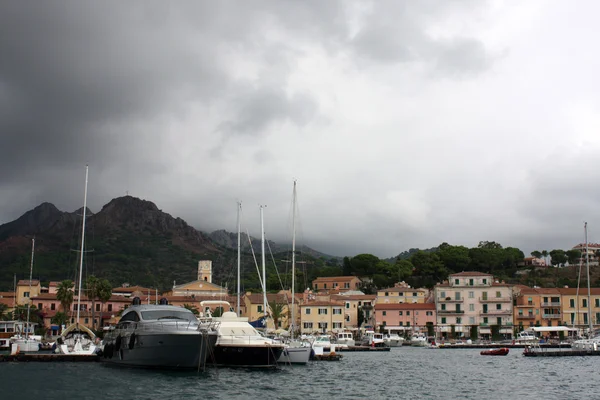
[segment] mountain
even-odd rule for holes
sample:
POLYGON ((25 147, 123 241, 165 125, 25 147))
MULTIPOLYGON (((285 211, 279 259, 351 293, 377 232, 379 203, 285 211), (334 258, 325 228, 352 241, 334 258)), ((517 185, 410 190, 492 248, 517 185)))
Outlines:
MULTIPOLYGON (((237 235, 222 230, 207 234, 193 228, 183 220, 162 211, 152 202, 129 196, 112 199, 96 215, 86 209, 86 232, 84 266, 84 278, 92 274, 109 280, 114 287, 126 282, 166 290, 175 282, 182 283, 196 279, 198 261, 204 259, 213 260, 213 282, 233 288, 237 261, 237 235)), ((71 212, 61 211, 49 203, 43 203, 13 221, 0 226, 0 290, 12 290, 14 273, 20 279, 26 279, 29 269, 31 245, 31 238, 35 236, 36 244, 33 273, 34 277, 44 282, 68 279, 76 280, 79 264, 79 257, 82 209, 71 212)), ((243 275, 247 288, 255 288, 259 286, 254 259, 251 254, 247 237, 242 255, 243 275)), ((272 254, 290 250, 291 246, 281 246, 270 241, 272 254)), ((315 258, 326 256, 304 246, 298 250, 315 258)), ((260 241, 251 237, 255 253, 260 253, 260 241)))

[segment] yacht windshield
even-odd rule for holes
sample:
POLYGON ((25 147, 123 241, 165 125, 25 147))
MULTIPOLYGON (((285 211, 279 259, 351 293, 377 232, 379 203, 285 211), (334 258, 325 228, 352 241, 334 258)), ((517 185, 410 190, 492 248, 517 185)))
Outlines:
POLYGON ((183 320, 193 322, 197 321, 194 314, 190 312, 173 310, 153 310, 149 311, 143 311, 141 312, 143 320, 183 320))

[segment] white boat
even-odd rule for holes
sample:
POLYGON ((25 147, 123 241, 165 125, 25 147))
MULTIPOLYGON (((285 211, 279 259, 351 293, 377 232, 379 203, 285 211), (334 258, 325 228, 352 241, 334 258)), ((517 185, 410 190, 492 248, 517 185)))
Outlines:
POLYGON ((364 346, 377 347, 385 347, 385 345, 384 338, 382 333, 377 333, 372 330, 366 330, 361 344, 364 346))
POLYGON ((515 339, 515 343, 518 344, 530 344, 538 341, 539 340, 532 332, 528 331, 522 331, 517 334, 517 335, 515 339))
POLYGON ((124 311, 116 327, 106 333, 103 341, 104 345, 101 354, 101 360, 108 363, 127 366, 182 369, 189 368, 200 368, 205 366, 217 340, 217 332, 211 324, 201 324, 193 313, 186 308, 169 305, 163 300, 160 305, 142 305, 136 296, 133 304, 124 311))
POLYGON ((229 303, 225 301, 204 301, 199 304, 204 311, 200 321, 215 322, 218 337, 212 355, 208 361, 218 366, 258 368, 264 368, 275 367, 279 358, 284 350, 284 344, 262 335, 248 322, 248 318, 237 316, 236 312, 228 311, 224 312, 221 317, 211 317, 209 306, 214 304, 225 305, 229 311, 229 303))
POLYGON ((411 338, 410 343, 411 346, 416 347, 426 347, 428 344, 427 338, 425 334, 423 333, 414 333, 411 338))
POLYGON ((355 346, 355 340, 354 340, 352 332, 339 332, 335 334, 335 343, 338 347, 342 348, 346 347, 351 347, 355 346))
POLYGON ((294 181, 292 203, 293 201, 292 210, 292 267, 291 296, 291 309, 290 340, 285 344, 285 348, 278 360, 279 363, 292 364, 307 364, 310 359, 312 353, 312 349, 309 342, 294 340, 295 326, 296 319, 295 318, 295 258, 296 254, 295 247, 296 236, 295 227, 296 205, 296 181, 294 181))
MULTIPOLYGON (((26 324, 21 324, 21 330, 15 335, 10 338, 11 347, 16 344, 17 348, 16 351, 31 352, 35 352, 39 351, 42 344, 42 337, 38 335, 32 335, 33 327, 38 324, 30 324, 30 318, 31 300, 27 304, 27 320, 26 324)), ((32 239, 31 261, 30 265, 29 288, 29 294, 31 294, 31 289, 32 273, 34 261, 35 238, 32 239)))
POLYGON ((63 354, 74 355, 90 355, 95 354, 97 349, 96 345, 98 341, 94 332, 84 325, 80 323, 80 311, 82 278, 85 235, 85 225, 87 201, 88 167, 86 164, 86 172, 84 198, 84 202, 82 214, 82 228, 81 237, 80 260, 78 281, 77 302, 77 316, 76 321, 64 330, 58 340, 58 351, 63 354))
POLYGON ((398 347, 402 346, 404 339, 397 334, 395 333, 389 333, 384 335, 384 343, 389 347, 398 347))
POLYGON ((331 344, 331 339, 329 335, 318 335, 313 342, 312 345, 313 348, 318 347, 320 347, 327 350, 331 348, 332 342, 331 344))

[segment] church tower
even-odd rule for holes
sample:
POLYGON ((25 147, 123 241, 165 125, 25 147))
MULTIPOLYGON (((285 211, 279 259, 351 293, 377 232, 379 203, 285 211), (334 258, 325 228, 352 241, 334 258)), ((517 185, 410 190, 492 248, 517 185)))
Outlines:
POLYGON ((202 260, 198 262, 198 280, 202 280, 207 282, 212 283, 212 261, 210 260, 202 260))

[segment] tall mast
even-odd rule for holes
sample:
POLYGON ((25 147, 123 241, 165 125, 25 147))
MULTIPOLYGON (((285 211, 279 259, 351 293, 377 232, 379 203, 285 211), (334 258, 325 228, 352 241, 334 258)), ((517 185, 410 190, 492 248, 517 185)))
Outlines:
POLYGON ((30 266, 29 287, 28 307, 27 310, 27 324, 26 337, 27 339, 29 335, 30 325, 29 323, 30 319, 30 310, 32 302, 31 299, 31 292, 32 282, 31 284, 32 276, 32 272, 34 260, 34 258, 35 236, 32 240, 31 261, 30 266))
POLYGON ((241 221, 240 217, 241 211, 241 202, 238 202, 237 219, 237 226, 238 230, 237 239, 238 240, 237 247, 237 316, 240 317, 240 280, 241 258, 241 221))
POLYGON ((81 247, 80 256, 80 263, 79 274, 78 289, 77 312, 77 324, 79 324, 80 316, 81 289, 82 283, 82 274, 84 253, 85 231, 86 210, 87 204, 87 196, 88 174, 88 165, 86 165, 86 176, 85 180, 84 201, 82 219, 81 247))
POLYGON ((267 314, 267 306, 266 283, 266 270, 265 247, 265 238, 264 225, 263 210, 265 206, 261 205, 260 208, 261 230, 261 252, 262 270, 263 292, 263 311, 266 316, 267 314))
POLYGON ((590 279, 589 256, 588 239, 587 234, 587 222, 585 222, 585 234, 586 256, 586 260, 587 278, 588 300, 588 319, 590 336, 592 334, 593 330, 592 316, 591 309, 591 290, 590 279))
POLYGON ((290 333, 292 340, 294 336, 295 324, 295 310, 294 306, 295 300, 295 245, 296 236, 295 225, 296 203, 296 181, 294 180, 293 188, 292 211, 292 275, 291 284, 292 288, 291 293, 292 293, 291 306, 291 321, 292 319, 290 333))

